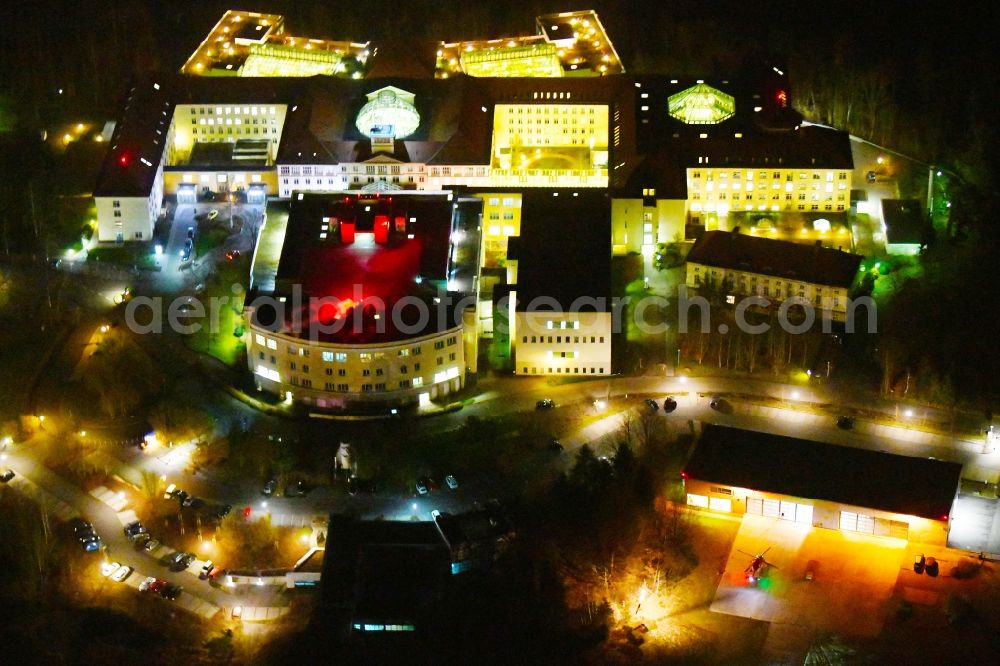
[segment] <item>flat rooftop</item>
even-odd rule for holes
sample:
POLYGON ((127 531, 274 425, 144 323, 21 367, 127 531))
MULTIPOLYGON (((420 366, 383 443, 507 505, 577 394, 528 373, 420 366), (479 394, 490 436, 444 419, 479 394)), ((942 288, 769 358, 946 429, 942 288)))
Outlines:
MULTIPOLYGON (((510 238, 508 256, 518 261, 517 280, 517 311, 524 311, 533 299, 547 297, 555 299, 563 309, 568 309, 580 298, 604 298, 608 306, 600 311, 610 311, 611 279, 611 200, 606 191, 585 188, 552 190, 538 188, 521 190, 522 206, 520 236, 510 238)), ((593 311, 594 307, 582 307, 580 311, 593 311)))
POLYGON ((823 500, 936 520, 943 520, 949 517, 963 468, 960 464, 931 459, 910 457, 715 425, 706 425, 695 449, 684 470, 688 478, 802 498, 823 500))
POLYGON ((911 199, 881 199, 883 220, 886 226, 887 242, 891 244, 923 244, 927 242, 931 227, 925 214, 925 209, 920 201, 911 199))
MULTIPOLYGON (((454 326, 454 316, 447 303, 434 303, 447 279, 453 206, 449 193, 296 193, 291 202, 274 279, 273 295, 289 297, 301 289, 303 323, 316 322, 329 326, 342 318, 345 322, 337 331, 320 335, 323 341, 349 343, 380 343, 424 335, 454 326), (400 331, 391 316, 379 315, 369 299, 381 301, 387 314, 403 298, 420 300, 431 309, 431 315, 419 330, 413 329, 420 316, 417 308, 408 306, 399 310, 408 330, 400 331), (309 298, 326 299, 325 303, 309 304, 309 298)), ((273 324, 262 311, 260 322, 265 325, 273 324)), ((275 254, 272 242, 271 257, 275 254)))

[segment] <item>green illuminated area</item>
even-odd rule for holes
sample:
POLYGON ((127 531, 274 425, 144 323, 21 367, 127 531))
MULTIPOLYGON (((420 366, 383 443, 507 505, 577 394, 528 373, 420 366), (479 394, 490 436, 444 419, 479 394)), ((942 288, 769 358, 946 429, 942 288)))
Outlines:
POLYGON ((668 97, 668 109, 671 116, 687 124, 714 124, 719 123, 733 116, 735 112, 735 102, 733 97, 703 83, 698 84, 668 97))
POLYGON ((549 43, 536 44, 490 49, 480 49, 464 52, 460 58, 462 69, 467 75, 479 77, 559 77, 563 75, 563 69, 558 56, 556 46, 549 43))
POLYGON ((536 104, 500 104, 495 106, 492 160, 493 176, 502 182, 505 176, 518 180, 522 185, 535 186, 559 184, 573 184, 585 186, 606 186, 608 161, 608 108, 603 105, 573 104, 536 104))
POLYGON ((304 77, 318 75, 333 75, 345 72, 346 68, 341 55, 335 52, 272 44, 250 44, 249 54, 240 72, 240 76, 249 77, 304 77))

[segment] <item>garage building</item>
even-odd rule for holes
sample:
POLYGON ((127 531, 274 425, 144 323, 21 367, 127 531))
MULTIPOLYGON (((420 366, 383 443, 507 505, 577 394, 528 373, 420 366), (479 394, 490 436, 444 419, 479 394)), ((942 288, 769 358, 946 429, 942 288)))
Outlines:
POLYGON ((688 505, 720 512, 757 514, 827 528, 946 545, 949 515, 959 485, 962 465, 933 459, 915 458, 715 425, 707 425, 683 473, 688 505))

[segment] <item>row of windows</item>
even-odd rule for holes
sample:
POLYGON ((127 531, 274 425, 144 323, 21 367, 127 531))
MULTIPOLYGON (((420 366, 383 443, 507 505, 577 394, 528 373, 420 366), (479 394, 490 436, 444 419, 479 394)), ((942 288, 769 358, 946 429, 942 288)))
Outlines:
MULTIPOLYGON (((691 209, 694 212, 702 212, 702 207, 700 203, 693 203, 691 209)), ((704 209, 707 213, 715 210, 714 204, 708 202, 704 209)), ((828 212, 832 212, 834 208, 833 204, 826 204, 823 209, 828 212)), ((842 212, 846 209, 844 204, 838 204, 836 207, 836 212, 842 212)), ((799 211, 806 211, 806 204, 798 204, 795 208, 799 211)), ((819 211, 819 204, 812 204, 808 209, 812 211, 819 211)), ((779 205, 775 204, 769 207, 771 211, 779 211, 779 205)), ((745 205, 745 210, 754 210, 754 205, 749 203, 745 205)), ((767 208, 764 204, 757 206, 757 210, 764 210, 767 208)), ((785 210, 791 210, 791 205, 786 205, 785 210)))
MULTIPOLYGON (((771 174, 772 179, 777 180, 782 179, 782 171, 773 171, 771 174)), ((767 179, 768 175, 768 171, 760 171, 756 173, 760 179, 767 179)), ((740 179, 742 176, 742 171, 732 171, 732 179, 740 179)), ((702 171, 696 169, 692 174, 693 178, 702 179, 702 171)), ((812 173, 812 180, 822 180, 821 172, 813 172, 812 173)), ((717 172, 719 179, 725 179, 729 177, 729 172, 717 172)), ((847 180, 847 172, 838 172, 838 180, 847 180)), ((792 172, 785 172, 784 178, 787 182, 793 180, 792 172)), ((833 171, 826 171, 826 181, 833 181, 833 171)), ((808 179, 807 172, 799 172, 798 176, 800 180, 804 180, 808 179)), ((754 171, 747 171, 746 176, 747 180, 752 180, 754 177, 754 171)), ((706 173, 706 180, 712 181, 714 173, 710 171, 706 173)))
MULTIPOLYGON (((333 362, 346 363, 348 359, 348 352, 336 352, 328 350, 321 350, 321 357, 324 362, 333 362)), ((360 352, 357 359, 363 362, 369 362, 384 359, 387 354, 383 352, 360 352)), ((274 339, 268 338, 258 332, 255 336, 255 341, 258 346, 266 347, 273 350, 277 350, 277 343, 274 339)), ((422 348, 420 345, 410 348, 403 348, 396 351, 395 356, 399 357, 416 356, 421 354, 422 348)), ((288 354, 308 358, 311 353, 310 348, 288 345, 287 350, 288 354)), ((446 346, 453 346, 457 344, 457 336, 450 336, 443 340, 434 341, 434 349, 442 349, 446 346)))
MULTIPOLYGON (((800 191, 818 191, 822 188, 820 183, 813 183, 811 186, 806 183, 800 183, 797 188, 790 182, 786 182, 784 188, 777 182, 773 182, 770 189, 775 190, 784 189, 785 192, 800 191)), ((712 192, 715 188, 715 183, 708 180, 703 189, 708 192, 712 192)), ((833 182, 827 182, 823 190, 829 193, 834 191, 833 182)), ((701 189, 701 185, 699 181, 691 181, 688 186, 695 189, 701 189)), ((718 185, 718 190, 725 190, 729 189, 728 183, 721 181, 718 185)), ((755 190, 753 181, 746 184, 746 191, 750 192, 755 190)), ((737 191, 742 189, 741 183, 732 183, 732 190, 737 191)), ((767 190, 766 185, 762 183, 758 186, 757 190, 762 192, 767 190)), ((846 184, 840 183, 837 188, 840 191, 846 190, 846 184)))
MULTIPOLYGON (((364 368, 361 372, 361 376, 383 376, 385 373, 385 368, 379 367, 377 368, 364 368)), ((289 369, 293 371, 301 370, 301 372, 307 373, 311 370, 309 364, 300 364, 295 361, 288 361, 289 369)), ((399 374, 407 374, 409 371, 409 366, 403 365, 398 367, 399 374)), ((341 377, 347 377, 347 371, 344 367, 337 369, 337 375, 341 377)), ((453 362, 457 359, 457 352, 452 352, 448 354, 448 361, 453 362)), ((435 357, 439 367, 445 363, 444 356, 435 357)), ((418 362, 413 364, 413 368, 414 372, 419 372, 422 364, 418 362)), ((324 373, 329 376, 333 375, 333 368, 327 367, 324 373)), ((277 364, 276 355, 269 355, 270 363, 277 364)), ((258 351, 259 360, 265 360, 265 351, 258 351)))
MULTIPOLYGON (((741 195, 739 192, 733 193, 731 199, 738 202, 741 198, 747 201, 753 201, 754 195, 749 193, 741 195)), ((727 200, 728 194, 724 192, 707 196, 708 199, 715 199, 722 201, 727 200)), ((767 197, 765 193, 758 193, 756 197, 758 201, 766 201, 767 197)), ((691 199, 696 201, 701 200, 701 193, 696 192, 691 195, 691 199)), ((806 201, 807 193, 799 193, 796 198, 800 201, 806 201)), ((771 200, 778 201, 782 199, 781 193, 771 195, 771 200)), ((793 200, 792 194, 788 193, 784 195, 784 200, 789 201, 793 200)), ((820 198, 818 194, 813 194, 810 199, 817 202, 820 198)), ((845 201, 845 195, 841 194, 837 196, 837 201, 845 201)), ((822 199, 829 201, 833 201, 833 196, 829 194, 822 199)))
MULTIPOLYGON (((586 336, 571 336, 555 336, 555 343, 573 343, 578 344, 582 343, 586 344, 588 341, 586 336)), ((528 343, 530 338, 530 343, 553 343, 553 336, 525 336, 522 336, 522 343, 528 343)), ((605 336, 590 336, 589 343, 598 343, 603 344, 605 340, 605 336)))
MULTIPOLYGON (((350 383, 324 382, 324 391, 347 393, 352 391, 350 383)), ((374 383, 364 383, 360 385, 360 392, 368 393, 371 392, 384 392, 388 390, 386 382, 376 382, 374 383)), ((415 377, 417 378, 401 380, 397 384, 398 389, 417 388, 424 386, 423 378, 415 377)), ((299 386, 303 388, 312 388, 312 383, 311 379, 292 376, 289 382, 294 386, 299 386)))
MULTIPOLYGON (((214 115, 230 115, 234 113, 238 114, 242 112, 244 115, 272 114, 276 114, 276 107, 256 107, 258 106, 214 107, 214 115)), ((195 115, 208 115, 213 113, 212 107, 195 107, 190 112, 195 115)))
MULTIPOLYGON (((234 118, 226 118, 224 122, 221 118, 218 121, 219 126, 241 125, 245 123, 241 117, 234 118)), ((191 125, 201 125, 216 126, 216 121, 214 118, 200 118, 202 119, 191 118, 191 125)), ((258 118, 253 118, 252 123, 248 120, 246 124, 259 125, 257 124, 265 125, 269 124, 267 119, 262 118, 258 124, 258 118)), ((276 120, 271 118, 269 123, 275 126, 276 120)))
POLYGON ((567 368, 559 367, 547 367, 545 368, 522 366, 522 374, 604 374, 606 370, 602 367, 565 367, 567 368))
MULTIPOLYGON (((263 133, 261 128, 254 127, 252 133, 250 127, 242 127, 242 133, 238 127, 234 133, 233 127, 226 127, 224 132, 221 126, 217 128, 202 128, 201 134, 205 135, 216 134, 242 134, 249 135, 251 134, 258 135, 262 133, 267 134, 267 128, 263 128, 263 133)), ((192 135, 199 135, 199 128, 192 128, 192 135)), ((271 134, 277 134, 277 128, 271 128, 271 134)))

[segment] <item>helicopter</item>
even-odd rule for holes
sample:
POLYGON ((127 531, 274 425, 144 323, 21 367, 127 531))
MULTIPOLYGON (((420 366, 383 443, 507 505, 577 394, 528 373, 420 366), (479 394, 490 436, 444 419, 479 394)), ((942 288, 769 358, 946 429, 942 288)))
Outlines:
POLYGON ((767 569, 772 567, 776 569, 779 568, 765 559, 765 555, 771 548, 770 546, 762 552, 755 555, 739 549, 739 552, 752 558, 751 561, 744 571, 747 576, 747 582, 751 585, 756 585, 766 572, 767 569))

